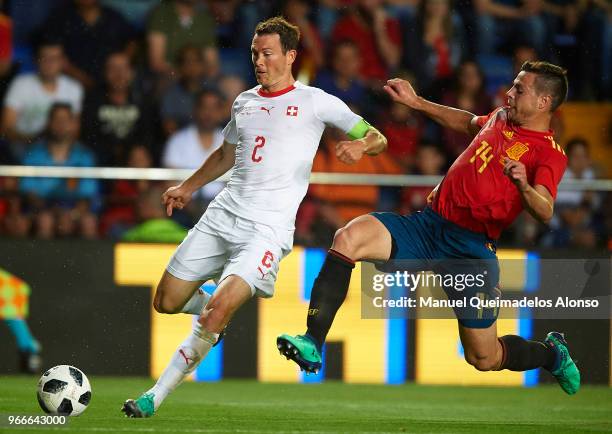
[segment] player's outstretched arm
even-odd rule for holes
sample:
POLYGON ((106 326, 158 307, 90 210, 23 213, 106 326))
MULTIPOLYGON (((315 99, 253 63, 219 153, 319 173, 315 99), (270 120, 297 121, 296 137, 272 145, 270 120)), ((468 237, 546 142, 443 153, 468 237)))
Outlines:
POLYGON ((473 136, 477 134, 480 129, 476 122, 477 117, 470 112, 434 103, 416 94, 411 84, 406 80, 395 78, 387 81, 384 89, 393 101, 397 102, 424 113, 440 124, 444 127, 473 136))
POLYGON ((188 204, 191 199, 192 194, 203 186, 225 174, 228 170, 232 168, 235 162, 235 151, 236 145, 224 141, 223 145, 213 152, 200 168, 195 171, 192 175, 180 184, 169 188, 162 196, 162 202, 166 207, 167 214, 171 217, 173 208, 181 209, 188 204))
POLYGON ((372 156, 377 155, 386 150, 388 144, 385 136, 374 127, 362 119, 352 130, 347 133, 351 140, 338 142, 336 145, 336 155, 339 160, 347 164, 354 164, 365 154, 372 156))

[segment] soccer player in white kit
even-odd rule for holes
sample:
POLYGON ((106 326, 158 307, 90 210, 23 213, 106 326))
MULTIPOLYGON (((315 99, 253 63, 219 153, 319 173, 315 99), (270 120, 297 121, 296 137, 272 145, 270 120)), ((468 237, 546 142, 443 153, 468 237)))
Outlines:
POLYGON ((351 140, 337 143, 337 158, 348 164, 354 163, 365 154, 375 155, 386 149, 387 142, 383 135, 348 108, 341 100, 322 91, 295 81, 291 72, 299 39, 299 29, 278 16, 257 24, 252 44, 252 60, 259 85, 239 95, 233 104, 230 120, 223 132, 225 141, 194 174, 177 186, 168 189, 161 198, 170 216, 173 208, 182 209, 189 201, 192 194, 233 167, 229 182, 211 203, 199 221, 176 250, 158 285, 154 299, 154 308, 161 313, 184 313, 200 315, 193 331, 178 348, 154 387, 135 400, 128 399, 121 410, 129 417, 151 417, 169 393, 188 375, 192 372, 213 346, 237 309, 252 296, 272 297, 280 260, 291 250, 297 209, 306 193, 313 160, 325 127, 330 126, 343 130, 351 140), (213 279, 218 285, 212 297, 198 289, 205 281, 213 279))

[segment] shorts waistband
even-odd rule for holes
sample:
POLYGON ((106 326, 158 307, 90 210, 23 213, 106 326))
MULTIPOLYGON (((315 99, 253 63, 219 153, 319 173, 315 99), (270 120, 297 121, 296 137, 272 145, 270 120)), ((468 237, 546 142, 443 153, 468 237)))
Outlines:
POLYGON ((485 233, 475 232, 460 226, 455 223, 448 220, 436 212, 430 207, 426 207, 423 211, 427 216, 435 220, 439 223, 453 230, 471 238, 477 239, 486 242, 491 243, 494 245, 496 244, 496 240, 489 238, 485 233))

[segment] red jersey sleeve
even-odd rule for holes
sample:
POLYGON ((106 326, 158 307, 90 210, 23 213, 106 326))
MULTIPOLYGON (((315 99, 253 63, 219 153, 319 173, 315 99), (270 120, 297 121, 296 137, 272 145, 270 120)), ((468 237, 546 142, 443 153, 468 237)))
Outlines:
POLYGON ((479 127, 482 128, 487 121, 501 108, 497 108, 495 109, 487 115, 481 116, 477 116, 476 118, 476 122, 479 127))
POLYGON ((538 157, 538 162, 535 169, 535 174, 533 184, 536 185, 541 185, 547 188, 553 198, 556 198, 558 185, 565 171, 567 164, 567 157, 560 147, 556 148, 551 147, 540 153, 538 157))

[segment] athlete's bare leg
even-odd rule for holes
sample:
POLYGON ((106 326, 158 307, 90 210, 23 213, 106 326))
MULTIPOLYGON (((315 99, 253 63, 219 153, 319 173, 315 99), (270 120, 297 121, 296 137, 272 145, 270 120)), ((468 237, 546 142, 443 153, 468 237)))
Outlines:
POLYGON ((157 312, 170 314, 179 313, 195 292, 204 282, 203 280, 195 281, 188 281, 175 277, 167 271, 165 271, 157 287, 153 303, 154 307, 157 312))
POLYGON ((240 277, 236 275, 228 275, 220 284, 216 290, 200 316, 199 321, 203 329, 211 333, 220 334, 224 329, 238 308, 252 297, 251 289, 248 283, 240 277))
POLYGON ((471 328, 465 327, 459 324, 459 334, 464 350, 465 360, 479 371, 487 371, 500 369, 503 356, 503 349, 497 335, 497 324, 495 321, 489 328, 471 328))
POLYGON ((362 215, 349 222, 346 226, 338 230, 335 234, 331 249, 347 257, 354 261, 359 261, 364 259, 379 260, 388 260, 390 256, 392 247, 392 242, 391 235, 385 226, 377 218, 370 215, 362 215))

